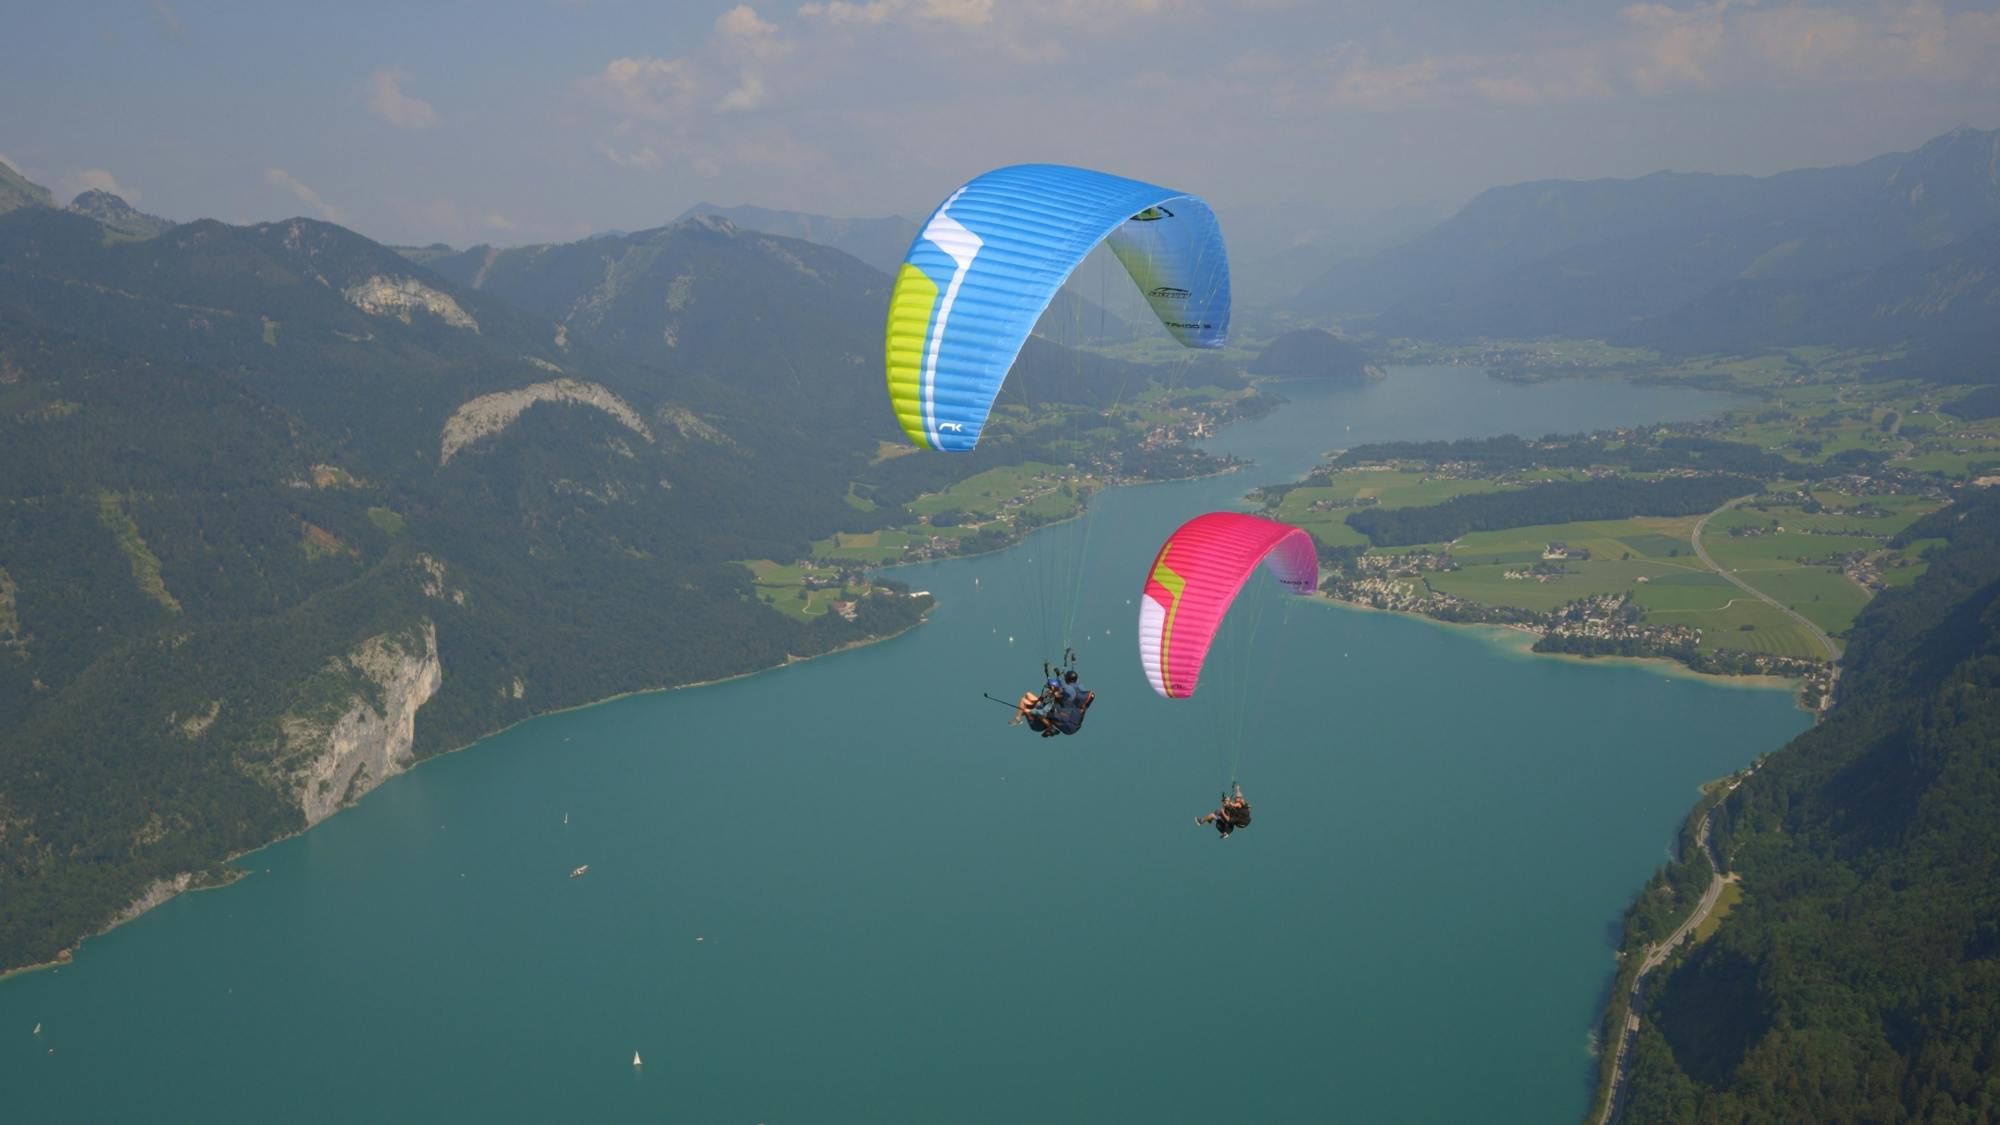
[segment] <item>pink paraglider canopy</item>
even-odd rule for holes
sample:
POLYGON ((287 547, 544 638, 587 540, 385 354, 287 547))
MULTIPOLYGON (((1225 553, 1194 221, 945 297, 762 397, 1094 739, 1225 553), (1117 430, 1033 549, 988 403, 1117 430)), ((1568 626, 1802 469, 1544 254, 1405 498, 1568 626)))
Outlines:
POLYGON ((1311 536, 1301 529, 1256 516, 1231 512, 1214 512, 1195 517, 1176 530, 1161 547, 1148 573, 1140 605, 1139 638, 1141 660, 1153 689, 1166 698, 1186 698, 1194 692, 1210 643, 1238 592, 1260 563, 1267 563, 1274 576, 1295 594, 1312 593, 1318 586, 1317 552, 1311 536))

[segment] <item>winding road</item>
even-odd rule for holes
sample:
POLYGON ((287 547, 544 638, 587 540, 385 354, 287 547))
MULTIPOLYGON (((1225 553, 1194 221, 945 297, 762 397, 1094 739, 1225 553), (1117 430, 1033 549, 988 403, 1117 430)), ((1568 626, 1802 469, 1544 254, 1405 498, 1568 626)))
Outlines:
MULTIPOLYGON (((1627 1057, 1633 1037, 1639 1026, 1645 979, 1711 914, 1724 887, 1735 879, 1723 876, 1709 844, 1712 809, 1701 821, 1696 839, 1714 874, 1694 910, 1668 938, 1650 947, 1633 981, 1627 1000, 1627 1018, 1619 1033, 1607 1099, 1592 1125, 1609 1125, 1616 1120, 1625 1089, 1627 1057)), ((1693 551, 1705 566, 1748 594, 1790 616, 1823 646, 1828 661, 1837 665, 1840 654, 1837 644, 1825 631, 1789 607, 1747 583, 1715 562, 1703 546, 1702 536, 1710 519, 1753 498, 1755 494, 1734 498, 1701 518, 1691 532, 1693 551)), ((1731 792, 1756 770, 1756 766, 1728 785, 1731 792)))
POLYGON ((1735 573, 1716 564, 1703 546, 1702 536, 1708 522, 1714 517, 1751 499, 1755 495, 1745 495, 1731 500, 1704 516, 1694 527, 1691 538, 1694 552, 1704 565, 1740 589, 1791 617, 1824 647, 1828 662, 1838 662, 1840 651, 1834 640, 1822 629, 1789 607, 1737 577, 1735 573))
MULTIPOLYGON (((1709 843, 1712 811, 1705 813, 1698 830, 1697 841, 1711 868, 1712 877, 1696 907, 1677 929, 1666 939, 1650 947, 1647 955, 1633 981, 1628 997, 1627 1018, 1619 1033, 1608 1098, 1593 1125, 1608 1125, 1616 1119, 1626 1080, 1625 1067, 1632 1037, 1638 1029, 1643 987, 1646 976, 1661 964, 1676 947, 1691 934, 1712 912, 1724 887, 1734 881, 1734 876, 1723 877, 1709 843)), ((1757 768, 1753 767, 1728 786, 1730 793, 1757 768)))

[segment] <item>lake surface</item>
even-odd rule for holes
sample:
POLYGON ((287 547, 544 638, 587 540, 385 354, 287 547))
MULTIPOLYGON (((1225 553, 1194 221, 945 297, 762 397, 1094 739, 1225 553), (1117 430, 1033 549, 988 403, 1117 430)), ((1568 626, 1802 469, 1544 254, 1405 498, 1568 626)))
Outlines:
POLYGON ((1166 703, 1146 688, 1133 651, 1137 590, 1157 544, 1179 521, 1306 470, 1324 449, 1373 440, 1563 431, 1698 416, 1727 407, 1724 396, 1600 381, 1514 386, 1469 369, 1410 368, 1360 386, 1291 385, 1278 415, 1229 428, 1212 447, 1257 459, 1246 473, 1106 492, 1086 520, 1045 530, 1011 553, 906 569, 899 576, 940 599, 928 624, 892 641, 723 685, 639 697, 528 723, 393 781, 319 828, 242 860, 252 878, 173 902, 84 946, 74 964, 0 983, 0 1109, 8 1120, 912 1122, 1566 1122, 1582 1115, 1593 1071, 1588 1051, 1620 912, 1666 850, 1700 783, 1746 764, 1808 725, 1786 693, 1711 685, 1646 664, 1587 664, 1526 656, 1479 632, 1247 590, 1193 700, 1166 703), (1036 739, 979 694, 1013 695, 1038 680, 1049 566, 1071 558, 1080 669, 1101 698, 1079 737, 1036 739), (1226 842, 1196 826, 1238 757, 1256 822, 1226 842))

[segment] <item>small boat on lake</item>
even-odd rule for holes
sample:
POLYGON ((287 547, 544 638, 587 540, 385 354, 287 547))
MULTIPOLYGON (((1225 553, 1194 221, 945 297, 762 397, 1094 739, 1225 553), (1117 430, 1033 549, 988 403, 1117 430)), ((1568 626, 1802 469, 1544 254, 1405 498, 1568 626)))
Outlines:
POLYGON ((632 1064, 635 1068, 639 1068, 643 1066, 639 1051, 635 1050, 633 1056, 632 1064))
POLYGON ((583 864, 573 869, 570 874, 570 878, 574 879, 583 876, 589 869, 589 864, 583 864))

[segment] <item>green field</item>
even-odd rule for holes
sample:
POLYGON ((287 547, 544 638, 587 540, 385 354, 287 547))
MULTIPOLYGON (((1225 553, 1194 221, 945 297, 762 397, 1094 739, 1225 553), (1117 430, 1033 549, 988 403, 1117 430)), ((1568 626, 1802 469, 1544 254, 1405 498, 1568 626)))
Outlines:
POLYGON ((1348 470, 1335 474, 1327 483, 1297 487, 1286 493, 1272 517, 1307 530, 1325 546, 1367 546, 1367 539, 1344 522, 1357 508, 1345 507, 1313 512, 1312 504, 1323 501, 1344 502, 1371 499, 1384 509, 1437 504, 1459 495, 1500 491, 1506 486, 1496 481, 1476 479, 1445 479, 1418 472, 1348 470))
POLYGON ((1750 597, 1713 572, 1701 570, 1655 578, 1646 584, 1635 586, 1634 600, 1646 613, 1645 621, 1660 624, 1683 624, 1699 627, 1700 622, 1694 615, 1722 610, 1734 599, 1750 597))
MULTIPOLYGON (((918 537, 899 529, 886 529, 878 532, 860 533, 836 533, 833 537, 813 542, 813 557, 846 560, 867 564, 881 564, 902 560, 905 546, 919 541, 918 537)), ((937 529, 937 535, 950 530, 962 535, 965 529, 937 529)))
POLYGON ((1074 493, 1079 486, 1096 488, 1096 480, 1059 466, 1041 462, 1025 462, 986 471, 960 481, 940 493, 928 494, 910 502, 906 507, 914 516, 931 516, 942 512, 961 511, 985 518, 1000 515, 1005 502, 1039 492, 1023 509, 1040 516, 1054 518, 1066 515, 1074 508, 1074 493))
POLYGON ((1667 574, 1683 569, 1702 569, 1698 560, 1692 557, 1691 532, 1699 517, 1636 517, 1622 520, 1584 521, 1469 533, 1453 543, 1453 554, 1463 565, 1478 562, 1537 562, 1549 544, 1559 542, 1589 550, 1592 561, 1649 559, 1660 565, 1638 573, 1667 574))
POLYGON ((1769 653, 1780 656, 1819 660, 1825 658, 1825 651, 1815 639, 1783 611, 1738 591, 1726 608, 1700 615, 1695 622, 1684 621, 1680 616, 1666 616, 1666 622, 1694 624, 1702 630, 1700 651, 1711 652, 1730 649, 1769 653))
POLYGON ((759 559, 740 563, 752 572, 758 599, 796 620, 807 622, 831 612, 836 601, 856 599, 871 589, 865 581, 850 586, 809 589, 805 585, 808 575, 827 581, 838 577, 836 572, 817 569, 805 563, 780 564, 772 560, 759 559))
MULTIPOLYGON (((1561 378, 1565 368, 1724 388, 1754 396, 1708 434, 1753 445, 1797 463, 1796 480, 1770 483, 1765 503, 1723 511, 1709 521, 1702 542, 1718 566, 1832 635, 1844 635, 1871 594, 1842 571, 1847 557, 1861 557, 1885 585, 1904 586, 1925 572, 1924 543, 1890 551, 1888 542, 1945 501, 1912 493, 1867 494, 1812 487, 1813 479, 1867 475, 1872 464, 1960 479, 2000 469, 2000 419, 1966 420, 1948 415, 1951 392, 1918 381, 1882 379, 1901 355, 1804 346, 1747 357, 1707 357, 1680 361, 1588 340, 1484 341, 1459 349, 1412 345, 1410 357, 1490 361, 1498 353, 1531 378, 1561 378)), ((1629 592, 1649 623, 1699 628, 1703 650, 1735 649, 1817 659, 1825 652, 1807 627, 1710 571, 1693 552, 1690 537, 1698 517, 1546 525, 1468 534, 1448 546, 1462 570, 1428 575, 1430 587, 1482 604, 1545 611, 1591 594, 1629 592), (1534 569, 1554 541, 1589 551, 1588 560, 1553 560, 1563 572, 1552 577, 1505 578, 1506 572, 1534 569)), ((1275 516, 1310 530, 1323 545, 1366 548, 1365 540, 1344 523, 1352 508, 1311 512, 1313 502, 1374 496, 1385 508, 1437 503, 1449 496, 1566 476, 1564 471, 1536 470, 1484 481, 1433 481, 1416 472, 1348 472, 1284 495, 1275 516)))
POLYGON ((1550 611, 1565 603, 1594 594, 1623 592, 1635 588, 1635 578, 1646 564, 1640 562, 1594 561, 1567 564, 1569 572, 1546 581, 1504 578, 1505 572, 1517 568, 1506 564, 1467 566, 1455 572, 1429 575, 1432 588, 1487 605, 1510 606, 1536 611, 1550 611))
MULTIPOLYGON (((1824 652, 1810 634, 1784 613, 1756 600, 1704 566, 1692 551, 1690 535, 1699 516, 1574 522, 1467 534, 1451 547, 1461 570, 1428 575, 1431 588, 1482 604, 1548 612, 1577 599, 1597 594, 1631 593, 1647 624, 1688 626, 1701 630, 1703 650, 1737 649, 1819 659, 1824 652), (1546 581, 1504 577, 1508 570, 1523 570, 1543 561, 1543 552, 1553 541, 1590 550, 1590 559, 1562 561, 1563 573, 1546 581)), ((1841 574, 1773 558, 1738 559, 1746 568, 1744 576, 1783 601, 1796 602, 1799 613, 1831 633, 1847 628, 1867 594, 1841 574)), ((1847 541, 1834 536, 1796 536, 1822 545, 1847 541)), ((1734 541, 1748 545, 1786 536, 1767 536, 1734 541)), ((1708 544, 1721 541, 1711 531, 1703 537, 1708 544)))

